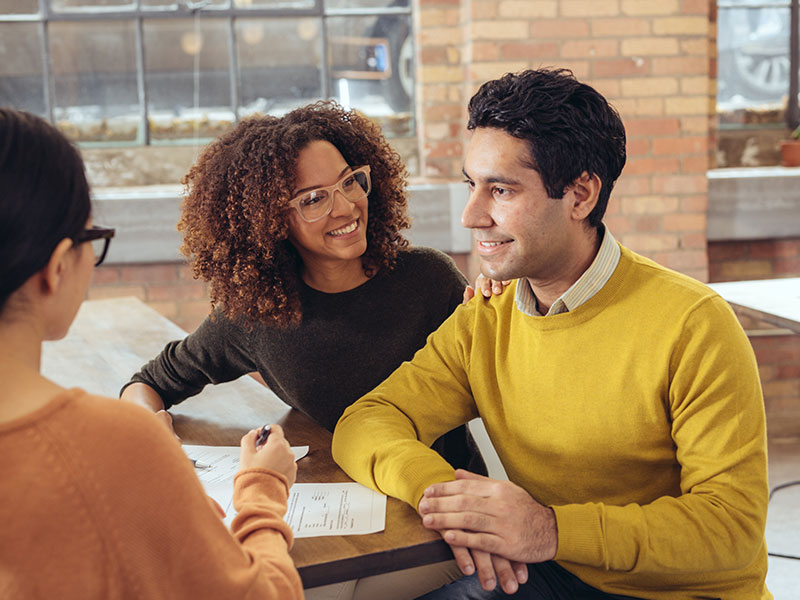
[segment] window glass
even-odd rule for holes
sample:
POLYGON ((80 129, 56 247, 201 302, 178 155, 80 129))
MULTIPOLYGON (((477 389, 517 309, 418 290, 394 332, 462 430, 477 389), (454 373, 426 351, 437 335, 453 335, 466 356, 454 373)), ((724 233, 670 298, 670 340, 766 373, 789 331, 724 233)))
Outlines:
POLYGON ((412 108, 414 83, 413 68, 413 40, 409 15, 384 15, 365 17, 335 17, 328 19, 328 56, 330 67, 330 83, 331 95, 344 105, 356 108, 381 123, 387 134, 399 136, 411 135, 413 128, 412 108))
POLYGON ((371 8, 376 8, 399 7, 408 8, 410 4, 409 0, 325 0, 325 7, 329 9, 371 8))
POLYGON ((229 59, 229 42, 228 23, 226 19, 199 18, 195 19, 176 19, 144 20, 145 80, 148 92, 148 115, 152 140, 166 140, 216 137, 228 129, 235 121, 232 107, 229 59))
POLYGON ((0 23, 0 104, 19 107, 42 116, 46 116, 43 73, 43 62, 41 56, 41 36, 39 23, 0 23))
POLYGON ((135 4, 134 0, 50 0, 50 6, 52 10, 57 12, 64 11, 82 11, 113 10, 133 8, 135 4))
POLYGON ((316 7, 316 0, 233 0, 234 6, 238 8, 266 9, 275 8, 307 9, 316 7))
POLYGON ((38 0, 0 0, 0 14, 37 14, 39 11, 39 5, 38 0))
POLYGON ((717 104, 723 123, 779 123, 783 120, 789 83, 789 31, 790 15, 788 6, 782 7, 772 5, 768 7, 723 5, 718 12, 718 73, 717 104))
POLYGON ((49 26, 49 35, 52 75, 54 83, 52 100, 56 125, 72 139, 79 141, 136 141, 140 121, 135 44, 135 23, 131 21, 52 22, 49 26))
POLYGON ((321 41, 321 19, 309 18, 253 19, 237 19, 235 24, 240 87, 240 117, 255 113, 280 115, 323 96, 320 67, 322 62, 321 41))

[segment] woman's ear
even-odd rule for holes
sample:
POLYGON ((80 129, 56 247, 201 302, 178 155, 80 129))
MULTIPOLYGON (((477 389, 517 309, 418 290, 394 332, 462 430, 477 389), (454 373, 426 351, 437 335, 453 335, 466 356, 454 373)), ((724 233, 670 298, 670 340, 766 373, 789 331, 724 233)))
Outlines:
POLYGON ((57 292, 63 281, 64 276, 69 266, 68 261, 75 259, 70 252, 74 245, 74 241, 68 238, 64 238, 58 244, 51 255, 50 259, 41 272, 41 290, 43 294, 51 295, 57 292))
POLYGON ((572 216, 575 220, 580 221, 585 220, 596 206, 602 186, 602 182, 597 174, 590 175, 584 171, 570 186, 573 195, 572 216))

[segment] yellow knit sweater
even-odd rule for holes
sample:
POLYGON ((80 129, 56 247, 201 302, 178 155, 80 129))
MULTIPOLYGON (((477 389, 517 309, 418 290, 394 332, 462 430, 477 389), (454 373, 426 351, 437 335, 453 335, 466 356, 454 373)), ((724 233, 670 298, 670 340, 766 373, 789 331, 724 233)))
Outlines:
POLYGON ((748 340, 727 304, 709 288, 624 249, 613 277, 595 296, 572 312, 546 317, 529 317, 515 308, 513 287, 488 301, 478 298, 457 310, 428 340, 428 344, 376 389, 345 410, 333 438, 333 457, 354 479, 417 506, 426 486, 455 478, 452 469, 426 446, 445 431, 480 415, 510 479, 555 511, 558 529, 557 561, 585 582, 606 592, 658 599, 694 598, 771 599, 764 583, 768 563, 764 535, 768 496, 764 407, 756 365, 748 340))

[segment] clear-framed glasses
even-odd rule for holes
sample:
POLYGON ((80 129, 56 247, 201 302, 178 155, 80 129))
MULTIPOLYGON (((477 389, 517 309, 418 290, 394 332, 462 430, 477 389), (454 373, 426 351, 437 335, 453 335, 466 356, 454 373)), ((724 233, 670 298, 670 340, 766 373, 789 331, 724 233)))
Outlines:
POLYGON ((91 243, 95 259, 94 267, 100 265, 103 261, 107 253, 111 238, 115 236, 115 229, 96 225, 84 230, 75 237, 73 241, 76 245, 87 242, 91 243))
POLYGON ((321 219, 330 214, 333 206, 334 193, 338 191, 349 201, 354 203, 366 197, 371 192, 370 165, 365 165, 357 168, 347 173, 338 181, 332 185, 303 192, 289 202, 289 206, 293 206, 304 221, 313 222, 321 219))

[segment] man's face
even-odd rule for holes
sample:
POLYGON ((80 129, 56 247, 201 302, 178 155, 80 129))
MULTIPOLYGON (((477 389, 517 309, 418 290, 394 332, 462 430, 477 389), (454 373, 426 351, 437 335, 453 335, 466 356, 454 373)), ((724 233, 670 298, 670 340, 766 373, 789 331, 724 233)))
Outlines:
POLYGON ((539 284, 547 284, 557 280, 573 258, 574 236, 580 233, 581 223, 571 214, 575 195, 568 190, 562 199, 549 198, 538 172, 530 166, 532 160, 527 142, 514 137, 499 129, 491 128, 476 128, 472 134, 463 168, 470 190, 470 199, 461 217, 462 225, 473 230, 482 273, 495 281, 526 277, 539 284))

